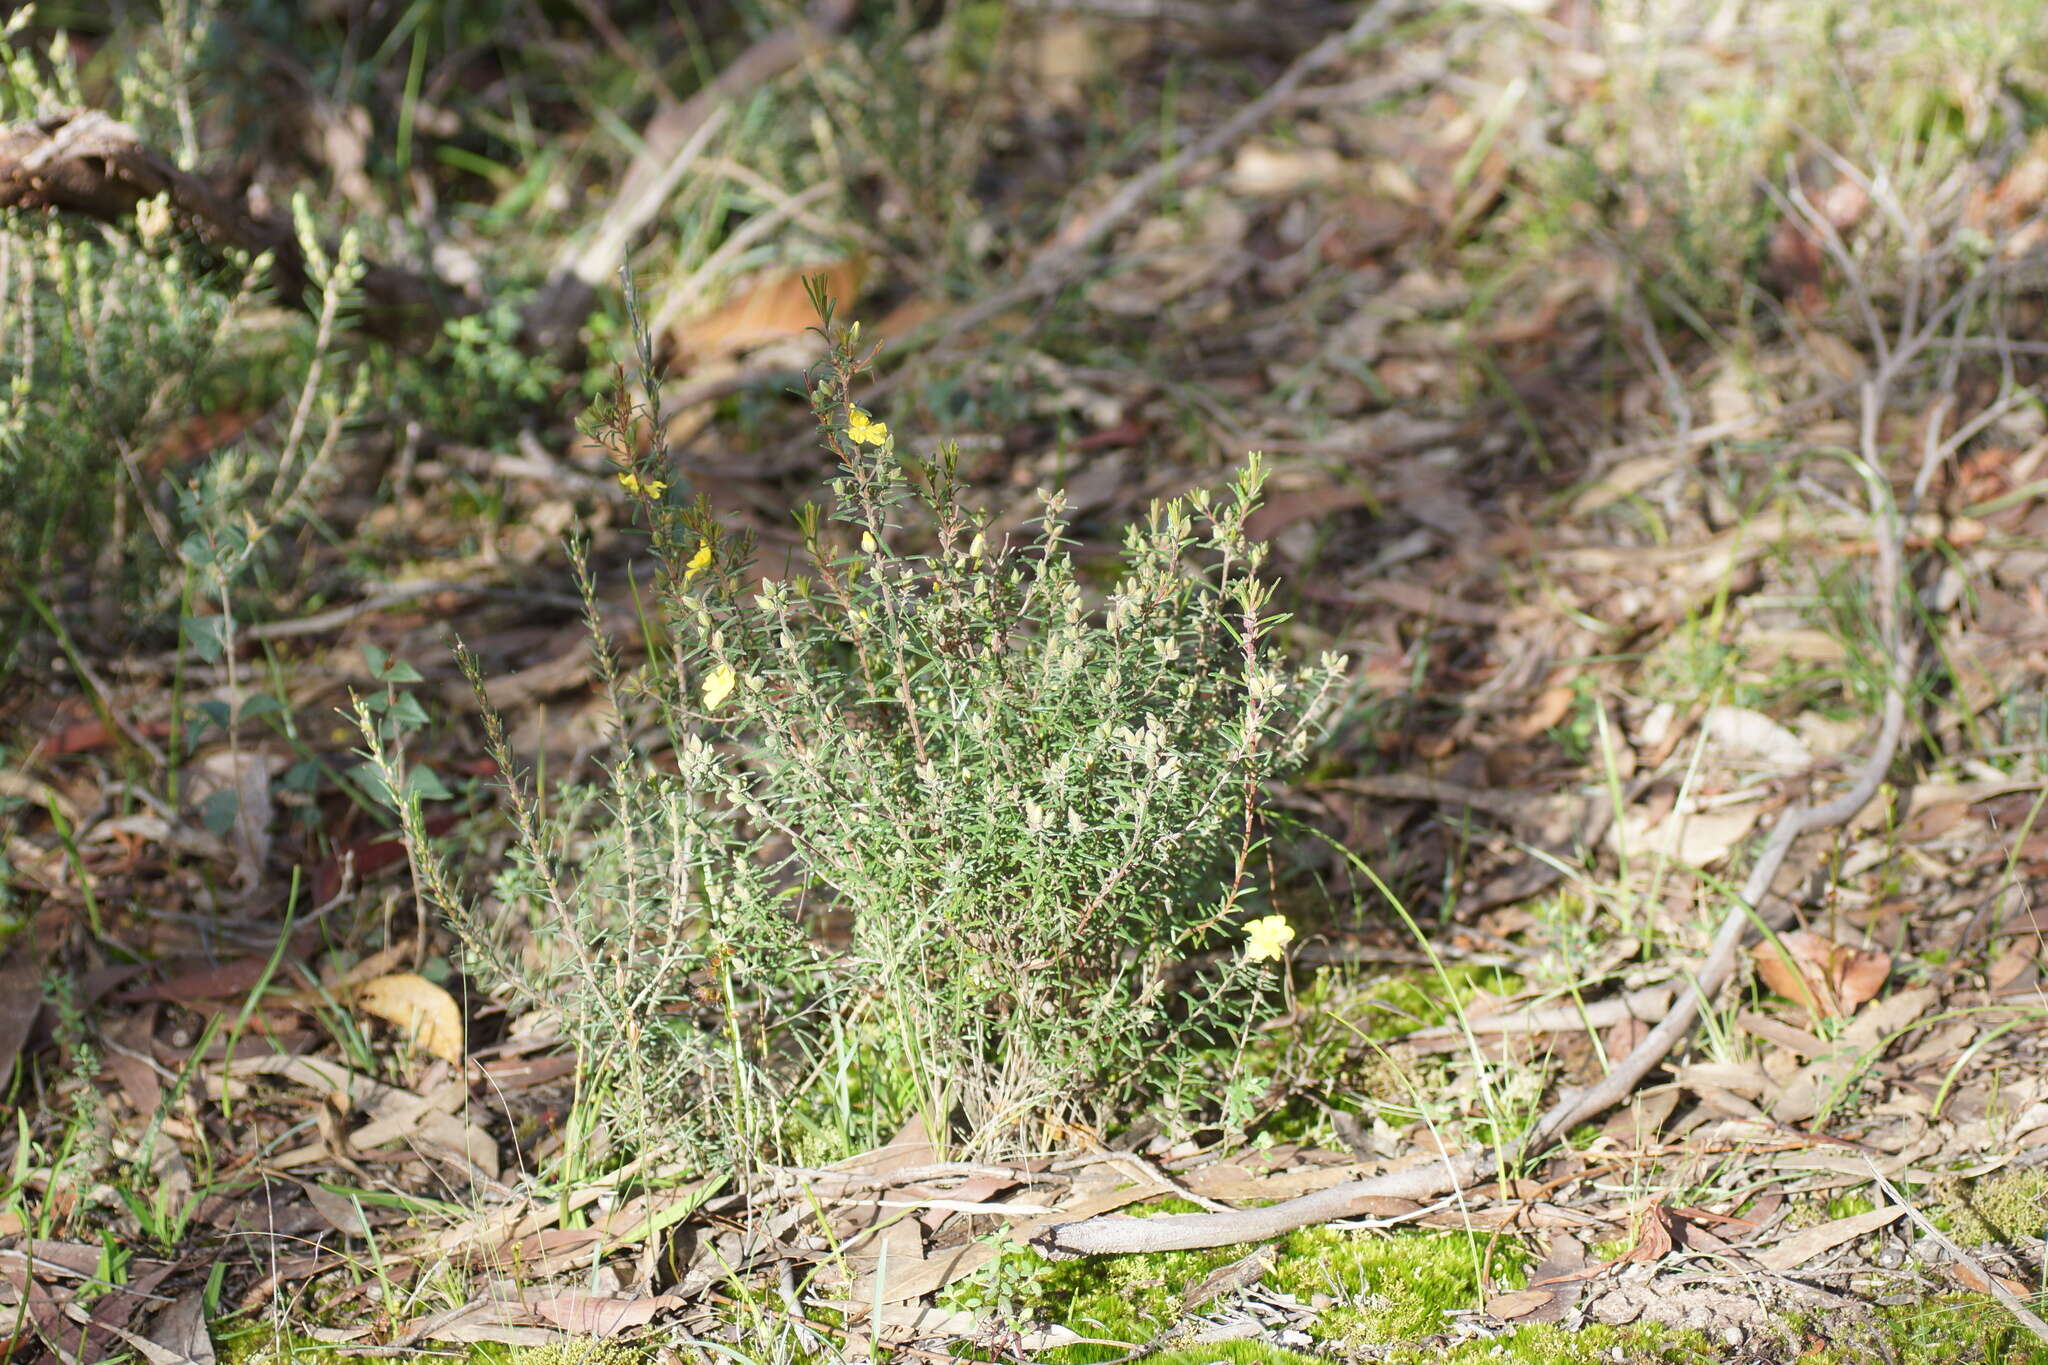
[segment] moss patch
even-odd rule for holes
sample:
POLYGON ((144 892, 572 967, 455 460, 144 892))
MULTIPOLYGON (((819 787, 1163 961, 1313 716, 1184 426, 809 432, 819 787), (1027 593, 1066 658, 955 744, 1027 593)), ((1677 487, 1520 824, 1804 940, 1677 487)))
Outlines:
POLYGON ((1990 1244, 2019 1245, 2038 1240, 2048 1222, 2048 1169, 2038 1168, 2001 1173, 1971 1182, 1938 1182, 1931 1190, 1940 1199, 1940 1209, 1951 1235, 1963 1246, 1990 1244))

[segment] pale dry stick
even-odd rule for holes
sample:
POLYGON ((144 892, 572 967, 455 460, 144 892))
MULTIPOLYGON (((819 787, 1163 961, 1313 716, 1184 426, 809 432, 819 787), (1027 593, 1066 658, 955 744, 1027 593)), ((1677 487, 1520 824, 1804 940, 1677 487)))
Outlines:
POLYGON ((1229 1212, 1228 1206, 1198 1194, 1170 1176, 1157 1165, 1135 1152, 1116 1150, 1086 1153, 1081 1157, 1053 1164, 1050 1169, 1056 1173, 1062 1173, 1088 1165, 1105 1163, 1126 1166, 1140 1178, 1151 1182, 1211 1212, 1229 1212))
MULTIPOLYGON (((752 191, 792 221, 808 228, 824 239, 842 238, 853 241, 872 254, 883 255, 889 248, 883 237, 856 223, 825 218, 810 211, 799 198, 800 192, 793 194, 762 173, 740 162, 724 157, 700 157, 696 168, 704 175, 715 175, 732 181, 752 191)), ((841 181, 824 180, 817 183, 833 190, 841 188, 841 181)))
POLYGON ((1923 1233, 1932 1238, 1961 1264, 1970 1269, 1984 1281, 1990 1293, 2030 1332, 2043 1342, 2048 1342, 2048 1323, 2035 1313, 1997 1277, 1987 1270, 1942 1232, 1903 1196, 1866 1154, 1865 1162, 1872 1180, 1885 1196, 1904 1211, 1908 1217, 1923 1233))
MULTIPOLYGON (((1891 339, 1880 322, 1874 301, 1864 278, 1836 227, 1807 197, 1794 169, 1787 172, 1787 189, 1781 191, 1774 182, 1764 181, 1762 188, 1786 216, 1803 220, 1809 233, 1820 243, 1842 272, 1873 348, 1881 372, 1893 372, 1891 339)), ((1901 339, 1910 338, 1912 322, 1909 318, 1901 339)))
POLYGON ((850 22, 857 0, 814 0, 803 19, 754 43, 690 98, 663 108, 642 130, 642 147, 601 216, 601 226, 589 238, 569 244, 555 259, 548 283, 524 315, 522 333, 531 348, 557 355, 573 348, 601 288, 613 277, 632 242, 662 209, 679 178, 699 154, 712 131, 728 117, 729 101, 745 95, 797 65, 850 22))
POLYGON ((1589 466, 1596 469, 1606 467, 1622 459, 1661 453, 1680 453, 1710 445, 1717 441, 1738 437, 1774 422, 1801 418, 1826 411, 1843 398, 1857 390, 1858 380, 1845 380, 1804 398, 1798 399, 1771 410, 1725 420, 1696 428, 1686 434, 1655 437, 1609 446, 1595 453, 1589 466))
POLYGON ((1667 411, 1677 423, 1675 438, 1683 442, 1694 425, 1694 415, 1682 381, 1677 374, 1664 348, 1638 282, 1632 280, 1625 296, 1626 312, 1629 323, 1637 329, 1664 391, 1667 411))
POLYGON ((447 593, 508 599, 574 610, 583 606, 580 599, 566 594, 494 588, 457 580, 427 580, 390 588, 350 604, 300 618, 258 624, 236 631, 239 638, 256 641, 323 635, 360 617, 425 596, 447 593))
MULTIPOLYGON (((1916 477, 1907 506, 1907 516, 1916 511, 1930 486, 1935 470, 1967 442, 2020 404, 2040 398, 2039 386, 2030 385, 2011 389, 1987 405, 1977 414, 1944 439, 1940 438, 1940 420, 1930 420, 1928 426, 1928 449, 1916 477)), ((1944 394, 1936 403, 1942 420, 1955 402, 1954 394, 1944 394)))
POLYGON ((1601 1029, 1631 1020, 1649 1022, 1667 1018, 1676 993, 1671 983, 1665 983, 1582 1005, 1573 1004, 1533 1008, 1498 1015, 1472 1017, 1460 1024, 1448 1024, 1415 1029, 1401 1036, 1401 1043, 1424 1042, 1447 1038, 1463 1038, 1469 1034, 1501 1036, 1601 1029))

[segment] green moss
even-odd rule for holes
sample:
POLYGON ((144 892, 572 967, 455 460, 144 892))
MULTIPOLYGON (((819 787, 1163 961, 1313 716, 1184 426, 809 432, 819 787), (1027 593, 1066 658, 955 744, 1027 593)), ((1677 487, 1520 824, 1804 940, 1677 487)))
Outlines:
POLYGON ((648 1356, 645 1350, 622 1342, 576 1337, 528 1349, 515 1349, 509 1355, 510 1365, 638 1365, 648 1356))
MULTIPOLYGON (((1275 1266, 1265 1277, 1264 1286, 1309 1303, 1321 1297, 1330 1303, 1307 1329, 1320 1345, 1343 1351, 1415 1341, 1444 1331, 1448 1312, 1476 1307, 1483 1298, 1478 1273, 1485 1250, 1483 1237, 1418 1229, 1391 1235, 1316 1227, 1295 1232, 1281 1241, 1275 1266)), ((1009 1268, 1012 1279, 1030 1278, 1036 1314, 1095 1338, 1142 1345, 1179 1325, 1181 1296, 1212 1271, 1244 1255, 1247 1246, 1151 1254, 1009 1268)), ((1121 1354, 1113 1347, 1075 1346, 1047 1355, 1054 1365, 1085 1365, 1121 1354)), ((1493 1250, 1493 1273, 1512 1275, 1524 1268, 1528 1256, 1513 1242, 1501 1242, 1493 1250)), ((1175 1211, 1162 1205, 1146 1212, 1175 1211)))
POLYGON ((1940 1199, 1940 1212, 1952 1236, 1964 1246, 1991 1243, 2015 1245, 2038 1239, 2048 1221, 2048 1168, 2005 1172, 1984 1179, 1963 1183, 1938 1182, 1931 1190, 1940 1199))
POLYGON ((1376 980, 1360 1014, 1354 1021, 1364 1036, 1384 1040, 1401 1036, 1417 1028, 1434 1026, 1455 1020, 1467 1004, 1481 991, 1500 996, 1513 995, 1525 986, 1522 978, 1493 966, 1449 963, 1441 975, 1433 971, 1419 971, 1409 975, 1376 980))
POLYGON ((1322 1365, 1319 1358, 1253 1341, 1231 1341, 1166 1351, 1149 1358, 1151 1365, 1214 1365, 1218 1361, 1228 1365, 1294 1365, 1311 1362, 1322 1365))

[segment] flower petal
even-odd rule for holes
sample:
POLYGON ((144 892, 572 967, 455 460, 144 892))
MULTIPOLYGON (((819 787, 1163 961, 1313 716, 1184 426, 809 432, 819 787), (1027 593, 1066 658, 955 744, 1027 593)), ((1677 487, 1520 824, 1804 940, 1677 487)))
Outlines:
POLYGON ((705 680, 702 696, 706 711, 715 711, 732 692, 737 682, 736 672, 730 664, 722 664, 713 670, 705 680))

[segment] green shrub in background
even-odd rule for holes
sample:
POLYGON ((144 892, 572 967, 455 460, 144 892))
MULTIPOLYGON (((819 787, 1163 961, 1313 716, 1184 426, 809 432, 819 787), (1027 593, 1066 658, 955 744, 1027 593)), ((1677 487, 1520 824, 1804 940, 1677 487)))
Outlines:
MULTIPOLYGON (((143 630, 182 619, 187 637, 210 662, 222 656, 240 610, 231 587, 260 564, 264 542, 304 520, 324 486, 338 441, 369 399, 368 370, 338 363, 363 266, 355 233, 326 240, 303 196, 292 201, 295 234, 307 261, 310 320, 271 306, 264 291, 268 260, 199 244, 163 198, 138 204, 130 226, 37 212, 0 213, 0 586, 71 601, 88 594, 103 626, 123 615, 143 630), (194 421, 223 410, 241 417, 239 437, 212 451, 194 421)), ((189 77, 217 4, 180 0, 113 72, 112 106, 193 160, 189 77)), ((37 48, 21 39, 33 11, 24 7, 0 29, 0 122, 87 103, 77 65, 61 36, 37 48)))
POLYGON ((219 374, 228 326, 247 301, 250 275, 219 288, 164 234, 131 235, 48 218, 19 215, 0 218, 0 380, 8 397, 0 418, 0 483, 9 495, 0 502, 0 553, 41 578, 66 547, 96 546, 104 559, 131 551, 127 530, 139 531, 160 563, 174 554, 166 512, 152 493, 138 500, 155 454, 152 445, 193 412, 199 396, 219 374))
MULTIPOLYGON (((660 446, 621 477, 649 516, 666 638, 638 677, 621 678, 600 635, 599 656, 621 719, 608 783, 563 794, 549 818, 515 781, 509 795, 520 847, 482 910, 464 907, 429 860, 424 877, 495 984, 558 1013, 613 1121, 712 1155, 823 1160, 872 1141, 909 1113, 959 1151, 1007 1150, 1047 1139, 1060 1123, 1102 1123, 1143 1092, 1173 1085, 1200 1048, 1229 1040, 1258 1016, 1287 930, 1277 915, 1250 923, 1261 782, 1303 757, 1341 668, 1333 656, 1305 673, 1278 657, 1259 548, 1242 533, 1262 483, 1255 459, 1227 496, 1162 503, 1128 533, 1122 571, 1101 595, 1084 586, 1064 541, 1056 496, 1027 545, 1006 545, 964 501, 950 454, 910 469, 887 427, 853 404, 859 329, 831 331, 832 351, 809 385, 824 440, 841 462, 830 513, 800 512, 805 573, 757 578, 748 544, 667 492, 660 446), (516 951, 504 907, 519 908, 535 933, 516 951)), ((624 464, 642 409, 621 397, 600 425, 624 464)), ((490 740, 505 771, 513 765, 494 720, 490 740)), ((401 774, 366 724, 373 757, 401 774)))

